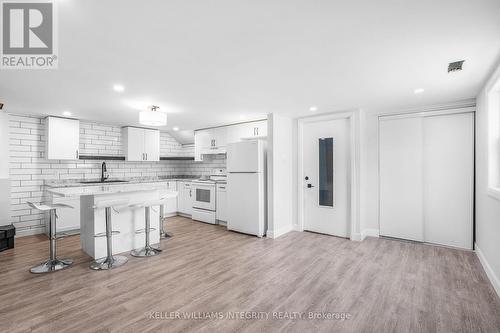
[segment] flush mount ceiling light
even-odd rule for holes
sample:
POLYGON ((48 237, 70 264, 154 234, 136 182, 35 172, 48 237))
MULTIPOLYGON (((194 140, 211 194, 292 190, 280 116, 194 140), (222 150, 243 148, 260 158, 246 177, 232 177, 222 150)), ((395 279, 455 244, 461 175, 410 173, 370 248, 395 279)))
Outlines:
POLYGON ((173 127, 173 129, 172 127, 173 131, 178 131, 179 129, 179 127, 173 127))
POLYGON ((318 110, 318 107, 314 106, 311 106, 309 109, 309 111, 314 112, 318 110))
POLYGON ((165 126, 167 123, 167 114, 163 112, 159 111, 159 107, 153 105, 147 108, 149 109, 145 111, 141 111, 139 114, 139 120, 140 124, 148 126, 165 126))
POLYGON ((424 92, 424 89, 422 88, 417 88, 414 90, 414 94, 420 94, 424 92))
POLYGON ((453 72, 461 71, 463 66, 463 64, 465 60, 461 60, 463 61, 458 61, 449 63, 448 68, 448 73, 453 72))
POLYGON ((61 113, 65 116, 70 116, 73 114, 69 111, 64 111, 61 113))
POLYGON ((119 84, 115 84, 114 86, 113 84, 113 90, 117 92, 123 92, 125 88, 124 87, 124 86, 119 84))

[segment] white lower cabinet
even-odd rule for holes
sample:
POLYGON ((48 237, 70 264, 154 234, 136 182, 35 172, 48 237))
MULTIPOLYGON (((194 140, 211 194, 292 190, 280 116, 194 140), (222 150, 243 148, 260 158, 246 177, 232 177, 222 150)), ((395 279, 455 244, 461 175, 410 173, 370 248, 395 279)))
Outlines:
POLYGON ((182 214, 188 215, 192 215, 193 195, 191 182, 189 181, 179 181, 178 184, 178 212, 182 214))
MULTIPOLYGON (((178 208, 178 199, 176 196, 175 198, 171 198, 167 199, 167 205, 166 203, 164 214, 167 216, 172 216, 177 214, 178 208)), ((168 190, 177 191, 178 187, 177 181, 168 181, 168 190)))
POLYGON ((216 219, 220 221, 226 222, 227 220, 227 199, 226 188, 226 184, 217 184, 216 199, 216 219))

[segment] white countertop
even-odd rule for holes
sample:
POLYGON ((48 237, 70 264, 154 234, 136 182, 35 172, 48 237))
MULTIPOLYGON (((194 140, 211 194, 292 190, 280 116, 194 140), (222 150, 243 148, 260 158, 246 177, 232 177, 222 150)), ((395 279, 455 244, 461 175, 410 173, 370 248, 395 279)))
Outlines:
POLYGON ((92 185, 92 186, 81 184, 81 186, 61 187, 47 187, 46 191, 54 196, 65 197, 74 197, 90 195, 94 196, 99 195, 143 191, 166 190, 166 192, 168 197, 177 197, 177 191, 168 190, 168 181, 155 181, 157 182, 129 183, 118 183, 102 185, 92 185))

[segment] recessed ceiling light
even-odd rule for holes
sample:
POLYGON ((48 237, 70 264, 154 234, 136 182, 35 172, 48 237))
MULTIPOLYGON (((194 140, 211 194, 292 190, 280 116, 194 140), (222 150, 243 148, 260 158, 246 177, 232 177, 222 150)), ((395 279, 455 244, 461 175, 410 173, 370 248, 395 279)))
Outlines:
POLYGON ((70 116, 73 114, 69 111, 64 111, 61 113, 65 116, 70 116))
POLYGON ((179 127, 173 127, 173 131, 178 131, 179 129, 179 127))
POLYGON ((311 106, 309 109, 309 111, 314 112, 318 110, 318 107, 314 106, 311 106))
POLYGON ((123 92, 125 89, 126 88, 122 85, 117 84, 113 85, 113 90, 117 92, 123 92))
POLYGON ((415 95, 416 94, 420 94, 424 92, 424 89, 422 88, 418 88, 414 90, 415 95))

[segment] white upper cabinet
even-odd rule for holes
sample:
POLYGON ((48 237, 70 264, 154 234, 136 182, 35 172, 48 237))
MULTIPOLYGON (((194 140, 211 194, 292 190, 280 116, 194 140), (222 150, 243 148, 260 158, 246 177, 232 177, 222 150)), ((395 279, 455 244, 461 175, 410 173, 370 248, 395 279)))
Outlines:
POLYGON ((132 127, 124 127, 122 130, 123 148, 125 155, 127 161, 160 161, 160 134, 158 130, 154 130, 132 127))
POLYGON ((195 160, 200 161, 202 160, 202 154, 217 154, 226 152, 227 138, 227 127, 217 127, 219 128, 204 129, 195 131, 195 160))
POLYGON ((238 124, 229 126, 227 128, 227 143, 231 143, 240 141, 243 139, 250 138, 263 137, 267 136, 267 120, 261 120, 263 121, 258 121, 238 124))
POLYGON ((144 153, 144 129, 140 128, 132 127, 126 127, 122 129, 123 150, 127 161, 143 161, 145 156, 144 153))
POLYGON ((74 119, 70 119, 55 117, 46 117, 46 159, 71 160, 79 160, 79 136, 80 132, 79 127, 79 121, 74 119))
POLYGON ((160 161, 160 131, 156 130, 144 130, 144 145, 145 161, 160 161))
POLYGON ((244 139, 263 137, 267 137, 267 120, 263 120, 261 121, 257 121, 238 124, 207 129, 197 130, 195 132, 195 161, 203 161, 203 154, 215 154, 226 153, 226 144, 240 141, 244 139))

